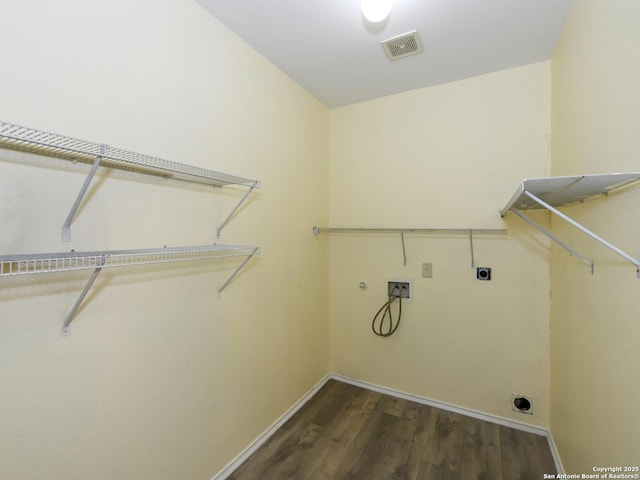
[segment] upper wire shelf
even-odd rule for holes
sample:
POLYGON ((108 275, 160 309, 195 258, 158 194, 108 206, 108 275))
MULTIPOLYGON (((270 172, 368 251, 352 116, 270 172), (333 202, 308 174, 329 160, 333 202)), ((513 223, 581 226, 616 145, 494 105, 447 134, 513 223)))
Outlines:
POLYGON ((564 206, 585 200, 640 181, 640 172, 629 173, 598 174, 586 175, 549 177, 524 179, 508 203, 501 211, 502 217, 511 209, 525 210, 532 209, 542 209, 546 208, 528 195, 532 194, 546 203, 554 207, 564 206))
POLYGON ((210 259, 254 255, 259 252, 259 248, 254 246, 218 245, 214 245, 183 247, 170 247, 151 249, 99 251, 93 252, 69 252, 42 254, 28 254, 0 256, 0 276, 9 276, 31 274, 64 272, 88 269, 116 267, 210 259))
POLYGON ((108 167, 150 174, 179 180, 216 186, 233 185, 254 186, 257 181, 241 177, 133 152, 98 143, 83 140, 9 123, 0 120, 0 147, 10 149, 88 163, 92 163, 97 156, 102 158, 101 164, 108 167))
POLYGON ((249 188, 240 200, 215 231, 218 239, 222 230, 254 189, 259 187, 258 181, 159 158, 70 137, 0 121, 0 148, 10 149, 92 164, 91 168, 62 226, 62 241, 70 241, 70 228, 74 217, 98 168, 102 166, 195 183, 213 186, 237 185, 249 188))
POLYGON ((592 274, 594 270, 593 262, 526 215, 523 211, 533 209, 546 209, 584 233, 599 243, 636 266, 636 274, 640 279, 640 260, 622 250, 562 212, 557 208, 586 200, 624 187, 640 185, 640 172, 625 173, 599 174, 526 179, 523 180, 510 200, 500 212, 503 217, 510 211, 518 216, 589 266, 592 274))

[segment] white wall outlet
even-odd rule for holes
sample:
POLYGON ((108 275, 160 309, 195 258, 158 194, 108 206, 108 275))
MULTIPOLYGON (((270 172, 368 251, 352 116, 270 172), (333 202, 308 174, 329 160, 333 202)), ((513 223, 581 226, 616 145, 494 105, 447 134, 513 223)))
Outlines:
POLYGON ((433 267, 432 263, 422 263, 422 277, 425 278, 432 278, 433 276, 433 267))

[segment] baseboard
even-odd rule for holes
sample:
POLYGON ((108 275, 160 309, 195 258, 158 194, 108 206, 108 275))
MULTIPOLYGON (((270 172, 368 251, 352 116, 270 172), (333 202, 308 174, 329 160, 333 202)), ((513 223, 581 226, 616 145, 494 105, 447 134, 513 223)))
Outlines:
POLYGON ((546 436, 548 429, 543 427, 516 421, 502 417, 455 405, 425 397, 423 397, 386 387, 358 380, 333 373, 328 376, 333 379, 374 391, 399 398, 457 413, 482 420, 523 431, 530 433, 546 436))
POLYGON ((548 428, 516 421, 495 415, 486 413, 412 394, 355 379, 334 373, 329 373, 329 378, 388 395, 460 414, 518 430, 543 436, 546 438, 558 473, 564 473, 564 469, 556 446, 552 436, 551 432, 548 428))
POLYGON ((311 389, 304 395, 291 407, 237 456, 222 469, 218 473, 213 476, 211 480, 225 480, 260 447, 288 420, 306 403, 310 400, 325 383, 331 378, 330 375, 326 375, 311 389))
POLYGON ((549 429, 548 433, 547 438, 549 446, 558 474, 565 474, 565 470, 560 457, 559 452, 556 445, 551 432, 549 429))
POLYGON ((329 373, 302 397, 226 466, 213 476, 211 480, 225 480, 260 447, 288 420, 317 393, 328 380, 332 379, 370 390, 422 404, 449 411, 515 429, 543 436, 547 438, 551 453, 558 473, 564 473, 564 469, 556 446, 551 433, 549 429, 466 408, 389 388, 343 376, 335 373, 329 373))

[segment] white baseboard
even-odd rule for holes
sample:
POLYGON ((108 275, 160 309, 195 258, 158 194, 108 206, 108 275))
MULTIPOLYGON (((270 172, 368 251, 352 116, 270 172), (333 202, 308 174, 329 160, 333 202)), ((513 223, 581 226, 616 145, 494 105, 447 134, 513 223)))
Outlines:
POLYGON ((228 464, 210 479, 212 480, 225 480, 260 447, 288 420, 306 403, 310 400, 325 383, 330 379, 330 375, 326 375, 311 389, 302 397, 279 418, 228 464))
POLYGON ((322 379, 279 418, 228 464, 210 480, 225 480, 261 446, 288 420, 317 393, 328 380, 332 379, 370 390, 422 404, 461 414, 467 416, 522 431, 539 435, 546 437, 558 473, 564 473, 564 469, 557 449, 550 430, 546 428, 521 422, 427 398, 343 376, 332 372, 322 379))
POLYGON ((508 427, 534 434, 546 436, 548 429, 543 427, 516 421, 502 417, 490 414, 432 399, 411 394, 405 392, 374 384, 331 373, 330 378, 384 394, 445 410, 508 427))
POLYGON ((551 432, 548 428, 516 421, 503 417, 474 410, 412 394, 347 377, 338 374, 330 373, 329 378, 388 395, 460 414, 518 430, 544 436, 547 440, 558 473, 564 473, 564 469, 556 446, 552 436, 551 432))
POLYGON ((559 452, 556 445, 550 430, 548 432, 547 438, 549 445, 550 450, 558 473, 561 474, 565 474, 565 470, 560 457, 559 452))

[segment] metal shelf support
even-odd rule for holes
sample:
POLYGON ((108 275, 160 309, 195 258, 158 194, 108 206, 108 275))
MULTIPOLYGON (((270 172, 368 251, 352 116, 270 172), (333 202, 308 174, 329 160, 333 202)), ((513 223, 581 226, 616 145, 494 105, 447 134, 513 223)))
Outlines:
POLYGON ((78 209, 99 166, 104 154, 105 149, 105 145, 100 145, 100 155, 96 157, 90 171, 87 176, 65 221, 62 228, 62 240, 65 242, 70 242, 70 225, 78 209))
POLYGON ((67 316, 63 325, 62 333, 65 337, 70 334, 70 324, 75 316, 77 311, 96 279, 99 274, 102 270, 102 266, 95 269, 76 302, 67 316))
POLYGON ((249 187, 248 189, 237 204, 233 209, 218 227, 216 231, 216 235, 219 240, 222 230, 249 196, 253 190, 259 186, 259 181, 254 181, 249 187))
POLYGON ((592 274, 594 273, 594 265, 592 261, 579 253, 563 241, 529 217, 519 210, 512 207, 512 211, 526 222, 535 228, 565 249, 570 252, 571 255, 575 256, 588 265, 592 274))
POLYGON ((259 250, 256 246, 253 251, 249 254, 237 268, 229 277, 218 289, 219 295, 236 276, 240 272, 253 256, 257 254, 259 250))
POLYGON ((474 250, 473 241, 473 230, 471 229, 470 228, 469 233, 470 248, 471 260, 471 269, 475 268, 474 250))
MULTIPOLYGON (((532 200, 564 220, 596 241, 614 252, 636 266, 636 272, 639 279, 640 277, 640 261, 623 251, 574 220, 569 217, 535 195, 525 190, 523 193, 532 200)), ((552 240, 556 241, 554 238, 550 237, 552 240)))

